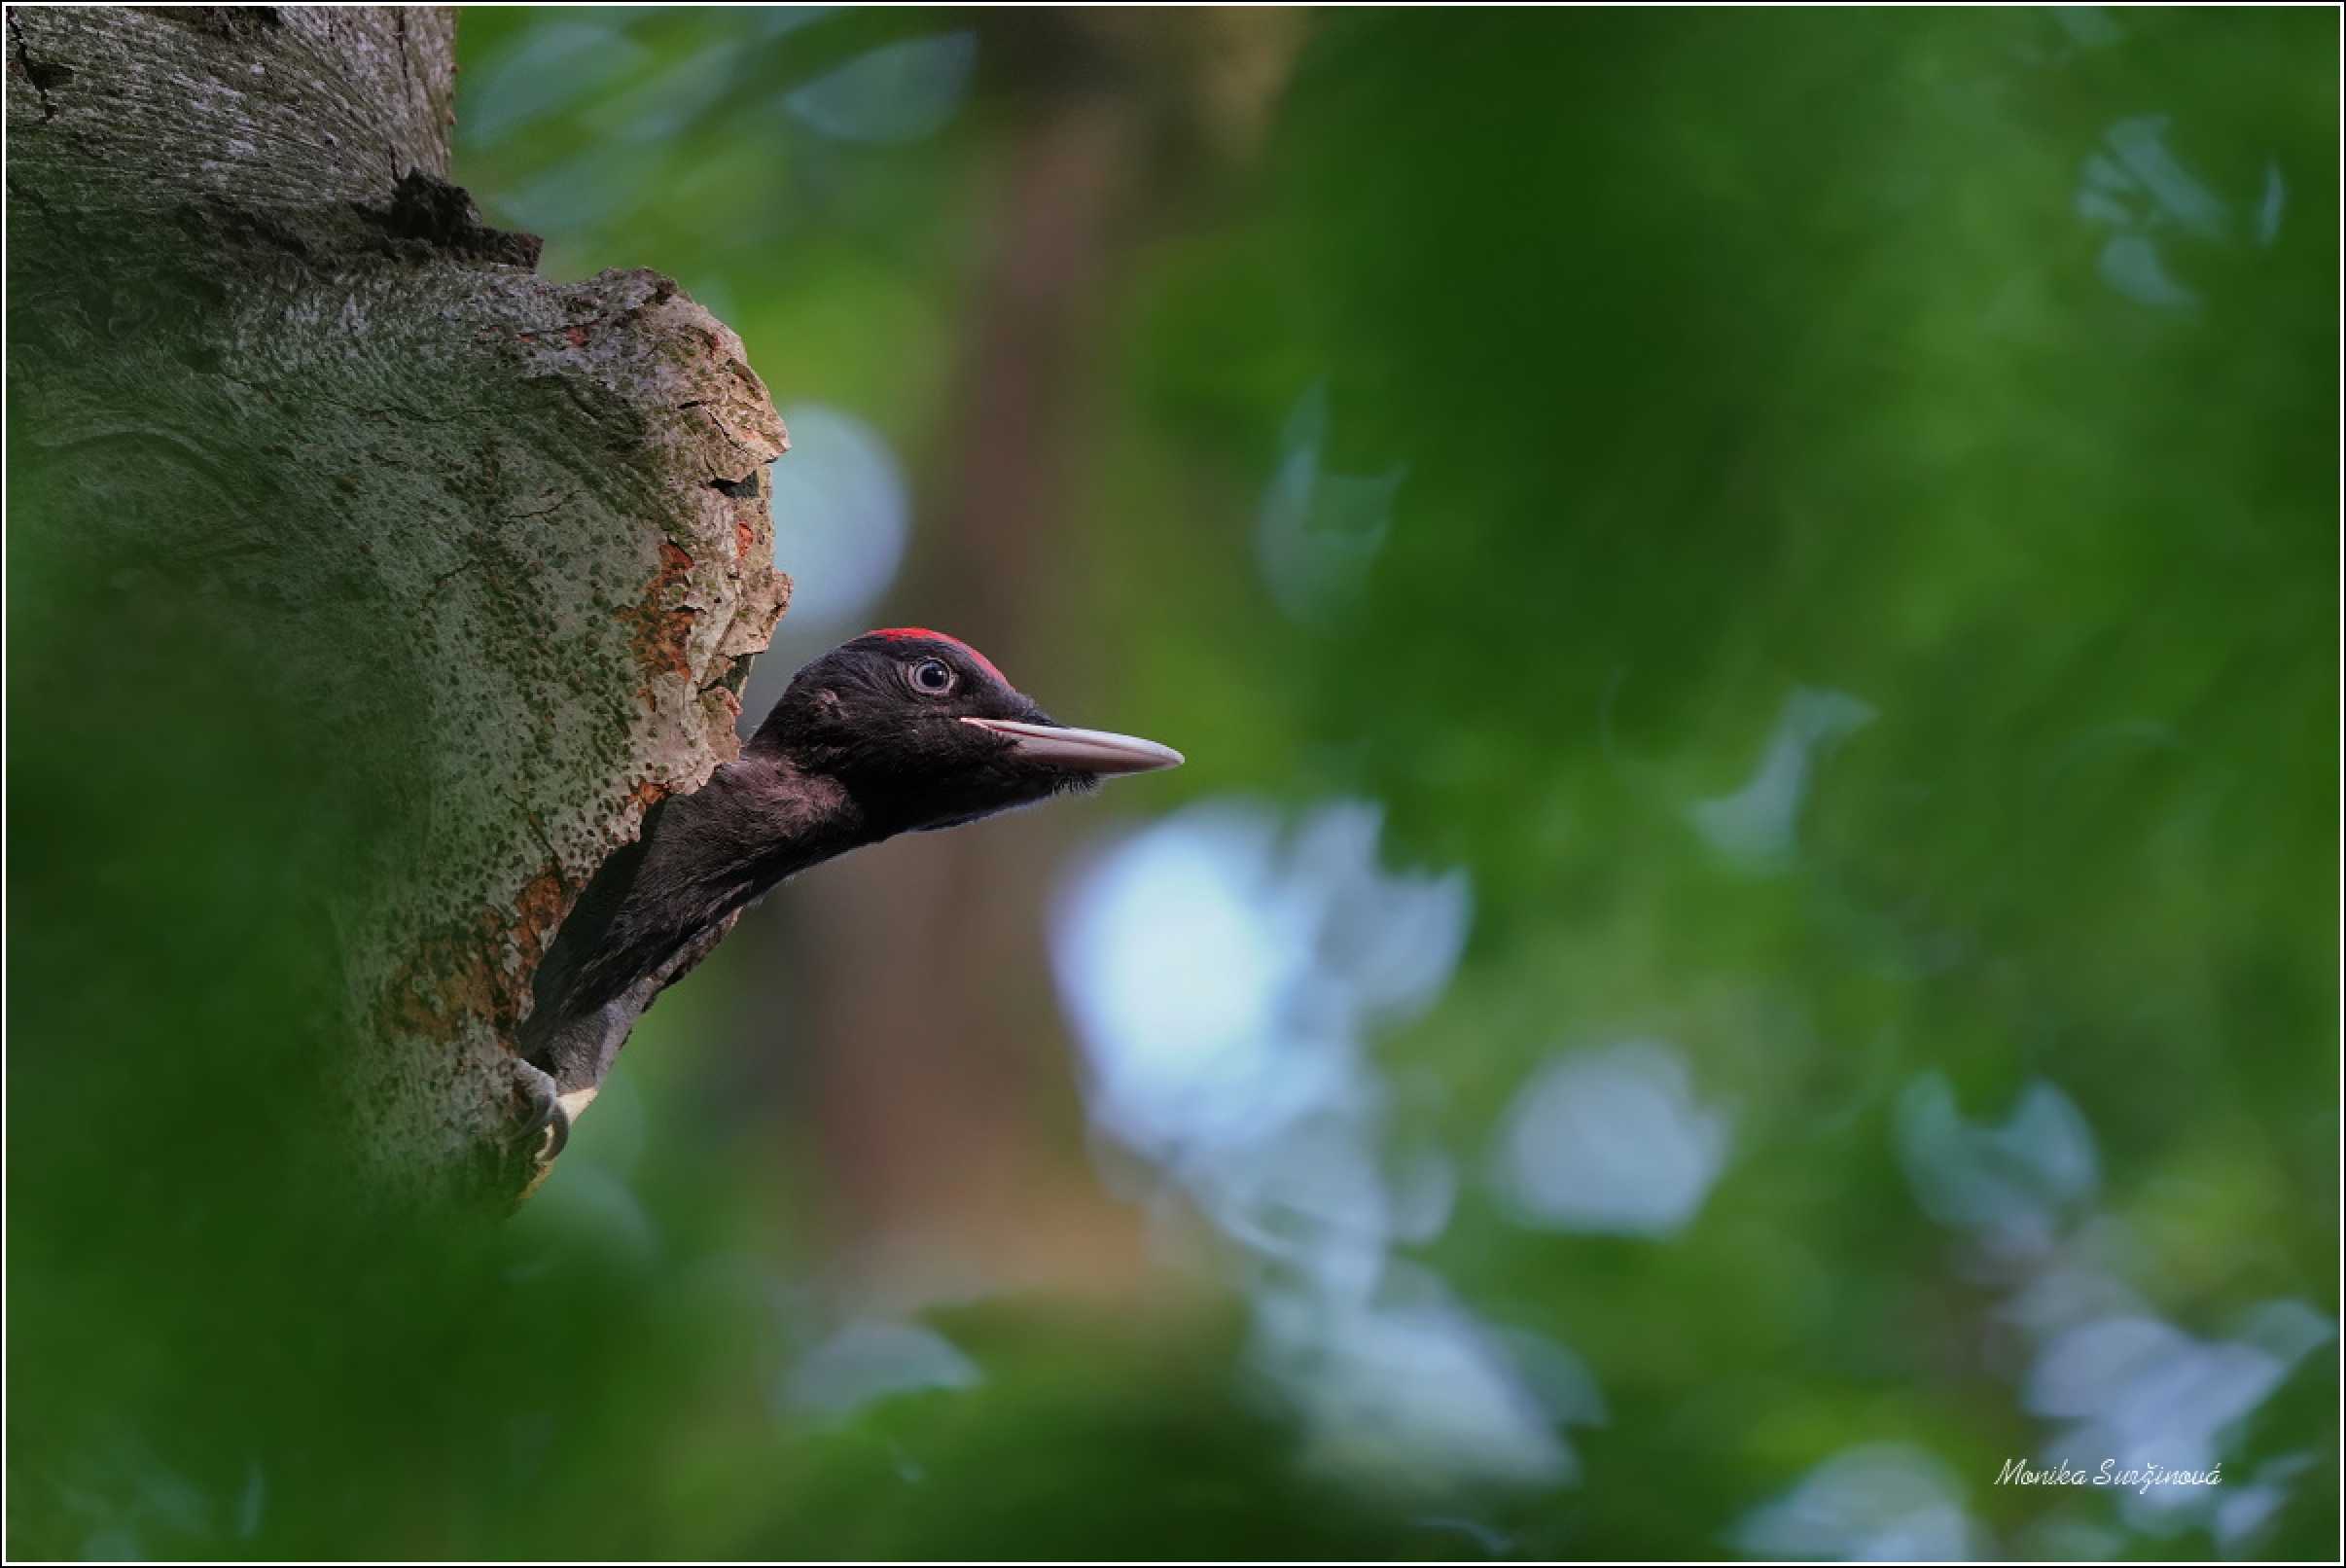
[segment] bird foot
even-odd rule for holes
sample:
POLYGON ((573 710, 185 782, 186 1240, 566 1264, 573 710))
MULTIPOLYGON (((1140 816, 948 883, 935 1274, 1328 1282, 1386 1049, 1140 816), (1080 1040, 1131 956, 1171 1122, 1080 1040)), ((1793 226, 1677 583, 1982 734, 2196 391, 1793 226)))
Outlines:
POLYGON ((517 1056, 511 1059, 515 1090, 527 1108, 527 1118, 508 1141, 514 1148, 529 1150, 533 1164, 542 1169, 551 1165, 566 1145, 575 1112, 568 1096, 563 1096, 555 1078, 517 1056))

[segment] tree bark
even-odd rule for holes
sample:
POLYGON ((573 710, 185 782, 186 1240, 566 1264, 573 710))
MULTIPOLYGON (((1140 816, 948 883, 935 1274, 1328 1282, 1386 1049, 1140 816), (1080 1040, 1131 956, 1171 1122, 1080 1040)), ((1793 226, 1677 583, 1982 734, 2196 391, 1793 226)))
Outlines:
POLYGON ((142 591, 204 597, 253 619, 318 706, 323 743, 344 748, 347 784, 396 823, 333 912, 346 994, 334 1047, 375 1175, 403 1191, 519 1190, 528 1169, 505 1154, 520 1107, 508 1065, 535 966, 579 889, 662 795, 695 786, 736 751, 737 692, 789 596, 774 567, 764 468, 787 445, 781 424, 736 336, 654 271, 613 271, 571 285, 535 276, 536 239, 488 228, 448 179, 454 18, 442 9, 225 8, 8 11, 10 484, 39 482, 41 537, 116 585, 127 607, 142 591))

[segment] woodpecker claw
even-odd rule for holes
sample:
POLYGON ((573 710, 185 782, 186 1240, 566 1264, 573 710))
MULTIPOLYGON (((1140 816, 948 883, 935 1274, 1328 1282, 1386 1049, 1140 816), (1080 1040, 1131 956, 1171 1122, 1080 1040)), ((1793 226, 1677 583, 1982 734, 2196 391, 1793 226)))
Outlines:
POLYGON ((532 1064, 515 1057, 513 1064, 517 1087, 529 1103, 530 1113, 527 1120, 509 1141, 515 1148, 526 1148, 534 1142, 538 1143, 531 1159, 540 1168, 548 1166, 560 1155, 568 1140, 573 1116, 552 1077, 532 1064))

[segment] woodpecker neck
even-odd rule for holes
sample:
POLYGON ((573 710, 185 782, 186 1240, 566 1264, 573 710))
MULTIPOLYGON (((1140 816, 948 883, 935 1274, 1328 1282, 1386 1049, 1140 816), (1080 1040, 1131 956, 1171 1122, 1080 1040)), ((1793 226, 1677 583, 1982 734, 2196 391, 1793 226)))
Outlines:
POLYGON ((719 768, 704 788, 670 802, 671 819, 660 827, 661 849, 673 844, 677 873, 715 893, 748 902, 797 873, 872 841, 876 837, 848 790, 834 777, 805 768, 779 748, 761 747, 719 768))
POLYGON ((834 779, 803 769, 776 748, 760 747, 717 770, 700 790, 661 802, 647 815, 638 840, 609 856, 573 909, 534 978, 535 1006, 524 1031, 525 1053, 573 1087, 597 1082, 634 1016, 658 989, 708 947, 741 909, 793 873, 855 848, 871 837, 848 792, 834 779), (604 1010, 648 984, 620 1020, 604 1017, 604 1010))

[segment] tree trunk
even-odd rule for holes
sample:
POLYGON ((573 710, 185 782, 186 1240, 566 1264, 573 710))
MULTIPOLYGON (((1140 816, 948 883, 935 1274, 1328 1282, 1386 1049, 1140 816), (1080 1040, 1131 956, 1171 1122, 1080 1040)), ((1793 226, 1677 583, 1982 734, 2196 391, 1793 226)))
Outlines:
POLYGON ((43 498, 10 553, 47 550, 134 616, 143 593, 204 600, 254 626, 319 714, 318 743, 345 761, 336 784, 391 825, 332 910, 344 994, 331 1044, 376 1176, 407 1192, 520 1186, 528 1167, 504 1154, 520 1111, 508 1062, 535 965, 577 892, 653 802, 734 756, 738 690, 784 605, 763 473, 787 438, 734 334, 653 271, 615 271, 566 286, 535 276, 536 239, 487 228, 447 177, 455 23, 444 9, 219 8, 8 11, 10 488, 43 498))

